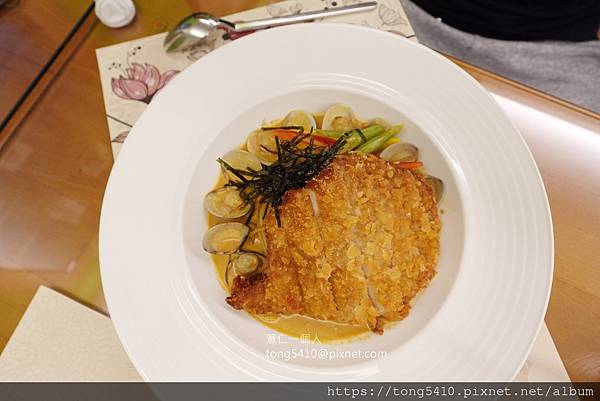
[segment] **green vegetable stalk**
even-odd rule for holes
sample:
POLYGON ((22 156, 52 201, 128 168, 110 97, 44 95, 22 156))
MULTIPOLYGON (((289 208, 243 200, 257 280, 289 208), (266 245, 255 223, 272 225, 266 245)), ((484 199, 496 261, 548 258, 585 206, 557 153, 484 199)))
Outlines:
POLYGON ((371 138, 366 142, 359 146, 356 150, 366 153, 374 153, 381 149, 386 142, 393 137, 399 133, 403 127, 401 123, 400 125, 393 126, 388 129, 384 132, 378 135, 371 138))
POLYGON ((323 137, 328 137, 332 138, 337 139, 343 135, 343 132, 341 131, 329 130, 318 129, 314 132, 318 135, 325 136, 323 137))
MULTIPOLYGON (((357 129, 347 132, 348 135, 346 144, 340 153, 345 153, 355 149, 365 143, 381 134, 385 131, 385 127, 375 124, 363 129, 357 129)), ((339 139, 344 133, 339 131, 323 130, 317 130, 318 135, 339 139)))
MULTIPOLYGON (((380 134, 386 130, 382 125, 375 124, 360 130, 367 140, 372 138, 380 134)), ((332 138, 337 139, 342 136, 346 132, 331 130, 327 130, 317 129, 316 134, 323 136, 332 138)), ((353 136, 358 136, 356 137, 361 138, 358 129, 350 131, 353 136)))

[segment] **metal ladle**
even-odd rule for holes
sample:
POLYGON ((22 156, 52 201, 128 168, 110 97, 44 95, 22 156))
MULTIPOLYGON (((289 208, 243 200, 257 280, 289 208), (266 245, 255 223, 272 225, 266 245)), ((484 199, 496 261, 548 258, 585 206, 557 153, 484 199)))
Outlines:
POLYGON ((199 43, 204 40, 216 29, 223 29, 229 32, 242 33, 262 29, 303 22, 311 21, 320 18, 325 18, 345 15, 374 10, 377 6, 376 0, 357 4, 321 10, 300 13, 291 15, 268 18, 251 21, 239 22, 231 22, 215 17, 210 14, 201 12, 190 15, 181 21, 166 37, 164 41, 164 46, 167 52, 173 52, 183 50, 199 43))

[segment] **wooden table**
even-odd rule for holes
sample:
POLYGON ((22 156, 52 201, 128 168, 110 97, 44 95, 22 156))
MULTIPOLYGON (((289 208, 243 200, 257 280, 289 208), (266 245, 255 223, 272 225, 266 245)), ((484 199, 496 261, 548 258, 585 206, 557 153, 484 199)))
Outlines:
MULTIPOLYGON (((43 7, 28 7, 24 0, 13 8, 0 11, 0 89, 3 99, 24 99, 0 133, 0 322, 0 348, 5 345, 39 285, 49 286, 102 312, 106 312, 99 272, 97 243, 99 214, 104 189, 113 161, 109 140, 94 49, 164 31, 192 11, 204 10, 220 16, 270 2, 251 0, 221 1, 137 2, 138 14, 133 23, 124 29, 110 29, 97 22, 89 1, 63 1, 64 7, 51 7, 55 0, 39 0, 43 7), (34 12, 62 21, 62 33, 45 39, 44 47, 56 47, 32 62, 28 46, 36 46, 44 35, 32 36, 34 41, 26 41, 25 36, 48 27, 45 18, 34 18, 34 12), (4 27, 8 22, 19 28, 6 35, 4 27), (16 52, 4 51, 18 44, 25 47, 16 52), (9 68, 4 68, 7 53, 12 55, 9 68), (50 66, 43 63, 50 59, 54 60, 50 66)), ((527 141, 542 173, 552 208, 556 245, 556 259, 553 289, 546 321, 572 381, 600 381, 600 116, 462 62, 454 60, 487 88, 497 94, 527 141)))

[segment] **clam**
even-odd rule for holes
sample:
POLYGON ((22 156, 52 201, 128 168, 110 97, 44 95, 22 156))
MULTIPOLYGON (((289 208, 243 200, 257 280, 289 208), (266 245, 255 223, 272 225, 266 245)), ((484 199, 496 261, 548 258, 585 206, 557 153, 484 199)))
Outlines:
POLYGON ((205 234, 203 240, 203 247, 205 251, 215 254, 231 254, 237 251, 242 245, 246 239, 249 233, 249 227, 244 224, 235 222, 230 222, 226 223, 218 224, 209 229, 205 234))
POLYGON ((380 157, 385 160, 392 162, 413 162, 418 160, 419 151, 417 147, 411 144, 407 143, 395 143, 386 148, 381 152, 380 157))
MULTIPOLYGON (((251 171, 249 170, 257 171, 262 169, 261 163, 257 156, 253 154, 243 150, 237 149, 238 150, 233 150, 224 155, 221 159, 234 169, 246 171, 251 171)), ((223 168, 225 174, 231 179, 235 181, 241 180, 237 176, 227 169, 223 168)))
POLYGON ((246 145, 248 152, 258 157, 258 159, 266 164, 270 164, 276 161, 278 157, 276 152, 275 137, 272 131, 259 129, 252 132, 247 138, 246 145))
POLYGON ((318 127, 312 114, 303 110, 293 110, 286 115, 283 120, 283 126, 297 126, 302 127, 305 132, 311 132, 318 127))
POLYGON ((204 202, 205 208, 208 212, 217 217, 227 219, 233 219, 241 217, 247 214, 251 209, 251 205, 246 203, 241 197, 239 191, 235 188, 230 186, 226 186, 209 192, 205 197, 204 202))
POLYGON ((232 258, 232 266, 234 271, 236 275, 249 275, 258 272, 262 267, 265 261, 264 256, 258 253, 254 252, 242 252, 235 254, 232 258))
POLYGON ((325 130, 348 131, 361 126, 362 125, 356 118, 351 108, 342 104, 335 104, 326 111, 323 118, 322 129, 325 130))
POLYGON ((426 175, 425 180, 433 189, 435 194, 436 201, 438 204, 441 200, 443 196, 444 192, 444 184, 442 180, 436 177, 432 176, 427 176, 426 175))

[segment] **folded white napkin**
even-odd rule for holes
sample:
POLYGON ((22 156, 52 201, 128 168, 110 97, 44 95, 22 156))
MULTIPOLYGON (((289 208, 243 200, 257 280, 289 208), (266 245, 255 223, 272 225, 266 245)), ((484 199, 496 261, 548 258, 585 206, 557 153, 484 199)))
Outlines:
MULTIPOLYGON (((10 340, 0 357, 0 381, 140 381, 140 377, 131 363, 120 342, 109 318, 54 291, 42 286, 37 292, 10 340)), ((521 371, 515 381, 570 381, 545 324, 544 324, 532 351, 521 371)))

